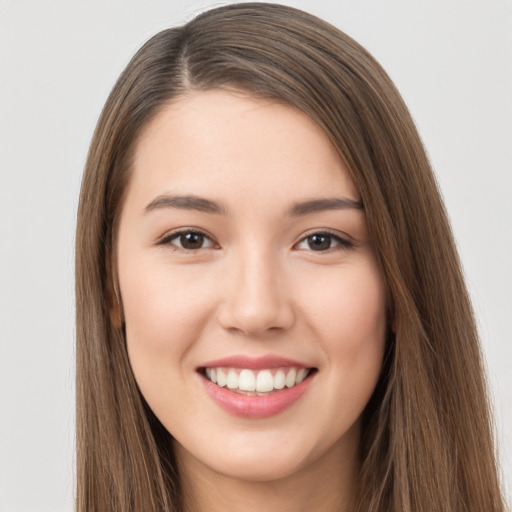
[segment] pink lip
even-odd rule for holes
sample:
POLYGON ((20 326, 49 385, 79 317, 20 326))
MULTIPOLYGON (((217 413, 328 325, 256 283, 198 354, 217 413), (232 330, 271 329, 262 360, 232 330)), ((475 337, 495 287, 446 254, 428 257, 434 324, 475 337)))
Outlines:
POLYGON ((240 394, 218 386, 204 377, 202 379, 204 385, 206 390, 212 399, 223 409, 227 412, 236 416, 254 419, 261 418, 265 418, 279 414, 299 400, 315 377, 313 376, 307 378, 299 384, 291 388, 286 388, 276 392, 267 396, 248 396, 240 394))
POLYGON ((272 355, 268 355, 255 358, 243 355, 236 355, 208 362, 201 366, 204 368, 226 367, 231 368, 243 368, 255 370, 278 368, 288 367, 305 368, 311 367, 296 361, 278 356, 272 355))
MULTIPOLYGON (((266 418, 276 415, 287 409, 299 400, 314 380, 315 374, 309 376, 299 384, 289 388, 285 388, 265 396, 250 396, 237 393, 226 388, 220 387, 212 382, 200 373, 201 379, 206 391, 213 400, 223 409, 227 412, 235 416, 251 419, 266 418)), ((230 359, 222 359, 224 360, 214 361, 212 367, 239 367, 239 358, 235 363, 230 359)), ((306 366, 292 364, 284 365, 282 359, 279 360, 275 367, 295 366, 304 367, 306 366)), ((272 368, 272 365, 269 366, 267 360, 267 365, 261 366, 257 368, 272 368)), ((257 363, 253 359, 252 363, 260 365, 259 360, 257 363)), ((241 368, 247 368, 247 366, 242 365, 241 368)))

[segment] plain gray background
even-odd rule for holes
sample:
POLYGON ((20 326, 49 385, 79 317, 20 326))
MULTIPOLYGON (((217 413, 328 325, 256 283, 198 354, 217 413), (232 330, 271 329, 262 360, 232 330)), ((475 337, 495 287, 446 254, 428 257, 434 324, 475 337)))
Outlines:
MULTIPOLYGON (((112 85, 134 52, 156 31, 185 22, 208 6, 218 6, 228 2, 190 1, 50 1, 0 0, 0 512, 53 512, 73 510, 74 376, 73 236, 81 174, 95 123, 112 85)), ((510 323, 512 307, 512 0, 340 0, 282 1, 321 16, 348 33, 373 53, 397 84, 413 114, 442 187, 478 317, 496 412, 497 434, 506 489, 512 493, 512 348, 510 323)))

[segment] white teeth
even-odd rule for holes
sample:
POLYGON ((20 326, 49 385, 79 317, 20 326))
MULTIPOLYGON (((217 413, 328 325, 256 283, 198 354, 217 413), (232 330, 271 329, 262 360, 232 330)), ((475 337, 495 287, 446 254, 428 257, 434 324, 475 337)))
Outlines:
POLYGON ((239 378, 239 383, 238 388, 244 391, 256 391, 256 378, 253 372, 247 369, 243 369, 240 373, 239 378))
POLYGON ((296 380, 296 384, 298 384, 304 380, 306 376, 307 372, 307 370, 303 368, 297 372, 296 380))
POLYGON ((296 371, 293 367, 288 373, 286 377, 286 386, 289 388, 294 386, 296 382, 296 371))
POLYGON ((235 389, 239 387, 239 380, 235 370, 231 369, 228 373, 226 381, 226 384, 229 389, 235 389))
POLYGON ((279 390, 284 388, 286 383, 286 377, 285 373, 281 370, 278 370, 275 375, 274 378, 274 388, 279 390))
POLYGON ((259 392, 268 392, 273 390, 274 386, 274 379, 270 371, 271 370, 263 370, 258 373, 256 381, 256 390, 259 392))
POLYGON ((224 387, 226 384, 226 375, 222 369, 220 368, 218 369, 217 370, 217 383, 220 387, 224 387))
POLYGON ((275 390, 280 390, 286 387, 290 388, 302 382, 308 375, 310 369, 304 368, 292 368, 282 368, 275 370, 266 369, 255 372, 249 369, 223 368, 205 368, 205 374, 208 379, 219 386, 227 388, 250 396, 254 395, 265 396, 269 393, 275 390))

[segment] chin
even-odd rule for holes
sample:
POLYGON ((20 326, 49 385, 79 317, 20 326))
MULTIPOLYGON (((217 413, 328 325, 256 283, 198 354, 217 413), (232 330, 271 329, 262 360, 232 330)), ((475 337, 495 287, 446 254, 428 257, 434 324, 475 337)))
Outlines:
MULTIPOLYGON (((175 449, 179 458, 186 464, 192 454, 194 468, 199 470, 199 466, 225 478, 248 482, 262 482, 281 481, 312 469, 320 462, 333 458, 350 458, 346 445, 332 436, 320 437, 320 442, 315 441, 314 427, 309 425, 305 433, 299 427, 291 430, 287 427, 286 432, 272 432, 267 429, 255 430, 236 433, 232 432, 224 439, 220 436, 215 436, 216 442, 200 441, 188 446, 177 445, 175 449)), ((352 445, 355 439, 350 439, 352 445)))
POLYGON ((283 480, 300 472, 307 464, 305 457, 297 454, 293 455, 280 452, 276 455, 272 456, 266 456, 260 453, 246 454, 234 456, 229 456, 224 460, 217 460, 212 464, 211 469, 217 473, 227 478, 250 482, 267 482, 283 480))

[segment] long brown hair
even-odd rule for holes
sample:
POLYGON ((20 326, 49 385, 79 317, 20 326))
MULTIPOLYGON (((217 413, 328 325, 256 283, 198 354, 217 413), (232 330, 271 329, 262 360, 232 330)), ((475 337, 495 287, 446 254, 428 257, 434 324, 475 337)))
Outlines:
POLYGON ((226 6, 205 12, 184 26, 163 31, 148 41, 135 55, 112 90, 100 118, 90 148, 81 190, 76 243, 77 368, 77 511, 166 512, 181 510, 180 489, 170 435, 151 412, 138 390, 128 361, 122 324, 112 316, 112 301, 121 300, 116 290, 116 227, 138 134, 164 105, 186 92, 228 87, 287 104, 306 113, 326 132, 344 160, 362 197, 369 228, 388 288, 390 328, 385 361, 377 388, 364 413, 361 447, 360 510, 367 512, 482 512, 503 512, 482 364, 475 324, 446 213, 423 147, 409 113, 391 80, 366 50, 336 28, 299 10, 272 4, 251 3, 226 6))

